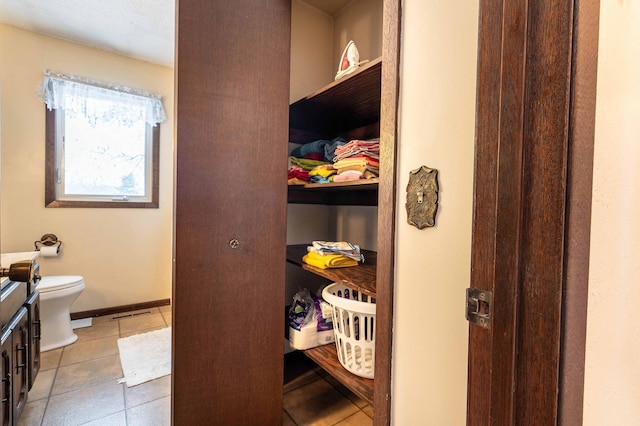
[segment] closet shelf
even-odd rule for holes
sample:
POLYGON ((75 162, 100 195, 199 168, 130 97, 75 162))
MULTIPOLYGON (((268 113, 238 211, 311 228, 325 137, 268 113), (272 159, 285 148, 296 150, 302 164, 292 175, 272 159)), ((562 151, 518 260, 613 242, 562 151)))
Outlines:
POLYGON ((336 182, 326 183, 309 183, 301 186, 306 189, 327 190, 337 191, 335 190, 372 190, 377 189, 377 185, 379 182, 379 178, 373 178, 369 179, 362 179, 355 181, 336 182))
POLYGON ((325 183, 298 185, 290 185, 288 188, 288 203, 309 204, 342 205, 354 205, 377 206, 378 202, 378 188, 379 178, 363 179, 358 181, 325 183))
POLYGON ((289 115, 290 129, 289 142, 302 144, 321 139, 332 139, 337 136, 365 139, 379 136, 381 81, 382 59, 378 58, 362 66, 358 71, 330 84, 291 104, 289 115))
MULTIPOLYGON (((380 138, 380 120, 382 60, 378 58, 363 66, 356 72, 330 84, 290 105, 289 114, 289 143, 303 144, 322 139, 330 140, 338 136, 347 140, 380 138)), ((308 204, 378 206, 379 179, 368 179, 351 182, 338 182, 322 184, 293 185, 288 187, 288 203, 308 204)), ((324 269, 305 264, 302 260, 307 251, 307 244, 286 246, 286 258, 288 262, 325 279, 342 284, 376 299, 377 252, 364 250, 365 263, 353 267, 324 269)), ((354 393, 373 405, 374 380, 362 378, 347 371, 339 362, 335 344, 330 344, 303 351, 308 357, 354 393)))
POLYGON ((369 296, 376 298, 376 270, 377 252, 366 250, 361 250, 365 258, 365 262, 357 266, 343 268, 323 269, 312 266, 302 262, 302 258, 307 251, 305 247, 309 246, 304 244, 302 245, 288 245, 286 252, 287 262, 297 265, 310 272, 328 279, 334 282, 340 283, 369 296))
POLYGON ((340 363, 337 356, 337 352, 335 344, 328 344, 303 351, 307 357, 308 357, 332 376, 355 394, 367 401, 369 404, 373 405, 374 380, 360 377, 353 374, 346 370, 340 363))

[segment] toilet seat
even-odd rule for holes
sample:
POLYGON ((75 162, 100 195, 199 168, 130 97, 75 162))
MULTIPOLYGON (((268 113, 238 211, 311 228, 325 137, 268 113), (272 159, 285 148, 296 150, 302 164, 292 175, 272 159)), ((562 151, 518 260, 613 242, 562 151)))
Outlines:
POLYGON ((72 287, 78 286, 83 284, 83 276, 71 275, 66 276, 46 276, 41 278, 36 288, 40 293, 44 293, 66 289, 72 287))

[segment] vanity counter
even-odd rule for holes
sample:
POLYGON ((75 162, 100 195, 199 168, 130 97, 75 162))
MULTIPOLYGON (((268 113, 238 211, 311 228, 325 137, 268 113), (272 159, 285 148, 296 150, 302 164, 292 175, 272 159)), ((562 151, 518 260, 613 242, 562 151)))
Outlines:
POLYGON ((38 251, 30 251, 28 252, 20 252, 4 253, 0 254, 0 266, 4 268, 9 268, 11 264, 20 261, 30 260, 31 261, 35 260, 39 256, 40 252, 38 251))
MULTIPOLYGON (((4 253, 0 254, 0 267, 8 269, 12 263, 28 260, 33 261, 41 254, 37 251, 33 251, 31 252, 24 252, 4 253)), ((4 288, 10 281, 8 277, 2 277, 0 280, 0 288, 4 288)))

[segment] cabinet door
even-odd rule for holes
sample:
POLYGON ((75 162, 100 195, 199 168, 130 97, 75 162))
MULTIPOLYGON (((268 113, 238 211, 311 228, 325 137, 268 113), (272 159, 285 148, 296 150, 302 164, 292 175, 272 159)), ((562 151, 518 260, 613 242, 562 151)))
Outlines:
POLYGON ((13 368, 12 372, 13 376, 12 385, 13 409, 13 418, 18 419, 27 401, 28 387, 28 369, 29 329, 27 309, 23 307, 18 312, 12 321, 13 357, 13 368))
POLYGON ((173 311, 173 379, 172 406, 173 424, 282 424, 284 330, 282 310, 284 293, 290 40, 291 0, 181 0, 177 3, 176 108, 176 170, 173 311))
POLYGON ((28 313, 29 332, 28 337, 29 344, 28 349, 28 389, 30 390, 32 387, 40 368, 40 336, 41 332, 40 313, 40 302, 39 293, 36 289, 29 297, 25 303, 28 313))
POLYGON ((1 379, 0 388, 0 421, 2 426, 8 426, 12 425, 13 418, 12 415, 12 401, 11 397, 12 393, 12 341, 11 328, 3 328, 0 344, 0 375, 1 379))

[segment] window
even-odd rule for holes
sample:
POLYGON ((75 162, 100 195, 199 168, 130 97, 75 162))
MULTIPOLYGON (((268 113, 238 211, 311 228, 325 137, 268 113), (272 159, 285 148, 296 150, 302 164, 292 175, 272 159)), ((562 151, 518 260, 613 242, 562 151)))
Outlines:
POLYGON ((45 207, 158 207, 159 123, 166 119, 159 95, 148 93, 49 72, 43 83, 42 96, 47 105, 46 118, 46 158, 45 207))

